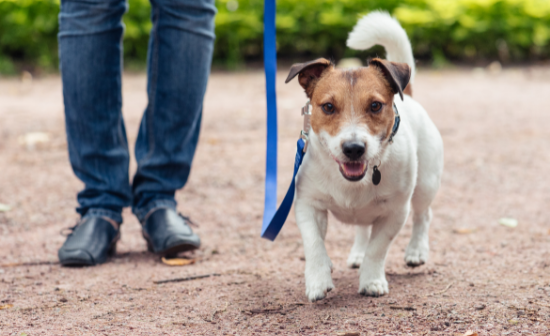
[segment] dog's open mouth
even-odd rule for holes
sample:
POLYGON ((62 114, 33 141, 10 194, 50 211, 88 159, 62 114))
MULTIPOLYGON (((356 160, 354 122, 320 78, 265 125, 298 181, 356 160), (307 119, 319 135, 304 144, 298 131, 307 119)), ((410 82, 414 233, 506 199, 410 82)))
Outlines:
POLYGON ((368 167, 366 162, 358 161, 354 161, 350 162, 340 163, 339 167, 340 171, 344 178, 350 181, 357 181, 361 180, 364 176, 368 167))

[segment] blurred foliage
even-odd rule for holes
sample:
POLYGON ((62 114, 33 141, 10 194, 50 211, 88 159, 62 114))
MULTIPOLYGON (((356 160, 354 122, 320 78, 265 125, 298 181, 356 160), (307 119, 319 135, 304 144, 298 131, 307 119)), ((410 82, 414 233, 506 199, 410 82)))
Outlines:
POLYGON ((550 1, 546 0, 458 0, 454 1, 436 0, 412 0, 394 10, 393 15, 400 21, 407 31, 412 41, 416 57, 437 59, 443 57, 455 60, 498 59, 502 62, 532 61, 538 59, 546 59, 550 58, 549 42, 550 38, 550 1))
MULTIPOLYGON (((416 57, 436 64, 444 64, 450 61, 485 61, 498 59, 502 62, 519 62, 550 58, 550 0, 309 0, 277 0, 277 25, 279 57, 290 59, 323 56, 337 59, 341 57, 363 55, 359 52, 344 48, 347 35, 360 16, 377 9, 387 10, 400 21, 410 36, 416 57)), ((10 73, 21 67, 55 68, 57 64, 57 16, 59 9, 59 0, 0 0, 0 73, 10 73)), ((263 14, 263 0, 216 0, 218 11, 216 18, 216 41, 214 62, 229 67, 235 67, 247 61, 261 59, 262 52, 263 14)), ((124 18, 126 29, 124 40, 124 53, 126 61, 143 63, 146 59, 148 36, 151 28, 149 0, 129 0, 129 11, 124 18)))
POLYGON ((48 68, 54 66, 57 61, 57 45, 56 36, 58 27, 57 22, 57 16, 59 9, 59 4, 57 0, 45 1, 23 0, 14 0, 12 1, 0 0, 0 73, 11 73, 15 71, 13 60, 31 63, 35 66, 48 68))

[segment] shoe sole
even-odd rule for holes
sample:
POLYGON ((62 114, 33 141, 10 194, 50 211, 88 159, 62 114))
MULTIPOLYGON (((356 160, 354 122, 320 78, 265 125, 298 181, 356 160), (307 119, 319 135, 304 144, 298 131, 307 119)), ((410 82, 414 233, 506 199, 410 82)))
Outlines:
POLYGON ((142 235, 145 239, 147 243, 147 247, 148 251, 160 256, 174 256, 179 253, 184 252, 195 250, 199 248, 200 247, 190 243, 183 243, 172 246, 164 250, 155 252, 151 242, 145 234, 142 235))
POLYGON ((93 266, 97 265, 102 264, 110 260, 116 253, 116 246, 118 241, 120 237, 120 234, 113 242, 109 248, 107 252, 107 256, 105 259, 98 262, 94 261, 95 262, 91 262, 80 259, 67 259, 59 262, 62 266, 71 267, 82 267, 93 266))

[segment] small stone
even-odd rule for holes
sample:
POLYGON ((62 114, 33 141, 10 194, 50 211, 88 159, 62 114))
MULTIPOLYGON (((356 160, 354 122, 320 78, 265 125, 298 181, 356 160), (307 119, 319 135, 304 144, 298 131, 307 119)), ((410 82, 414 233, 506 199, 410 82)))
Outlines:
POLYGON ((487 70, 490 71, 488 72, 494 75, 500 74, 502 71, 502 66, 500 62, 498 61, 494 61, 487 66, 487 70))
POLYGON ((514 228, 517 227, 518 223, 518 220, 513 218, 502 218, 500 219, 499 220, 499 224, 510 228, 514 228))

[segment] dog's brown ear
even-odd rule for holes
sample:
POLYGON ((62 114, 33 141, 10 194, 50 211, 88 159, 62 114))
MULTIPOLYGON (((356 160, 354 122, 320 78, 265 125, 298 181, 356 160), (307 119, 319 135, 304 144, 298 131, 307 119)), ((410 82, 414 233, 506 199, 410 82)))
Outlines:
POLYGON ((409 82, 411 74, 411 70, 408 64, 404 63, 400 63, 392 62, 377 58, 375 58, 370 61, 369 65, 379 68, 390 85, 395 94, 399 93, 399 95, 403 101, 403 91, 407 86, 409 82))
POLYGON ((326 69, 334 65, 328 60, 324 58, 320 58, 309 62, 294 64, 291 68, 285 83, 287 83, 293 79, 297 75, 299 75, 298 78, 300 85, 305 89, 307 96, 311 98, 311 95, 313 91, 314 85, 316 81, 326 69))

